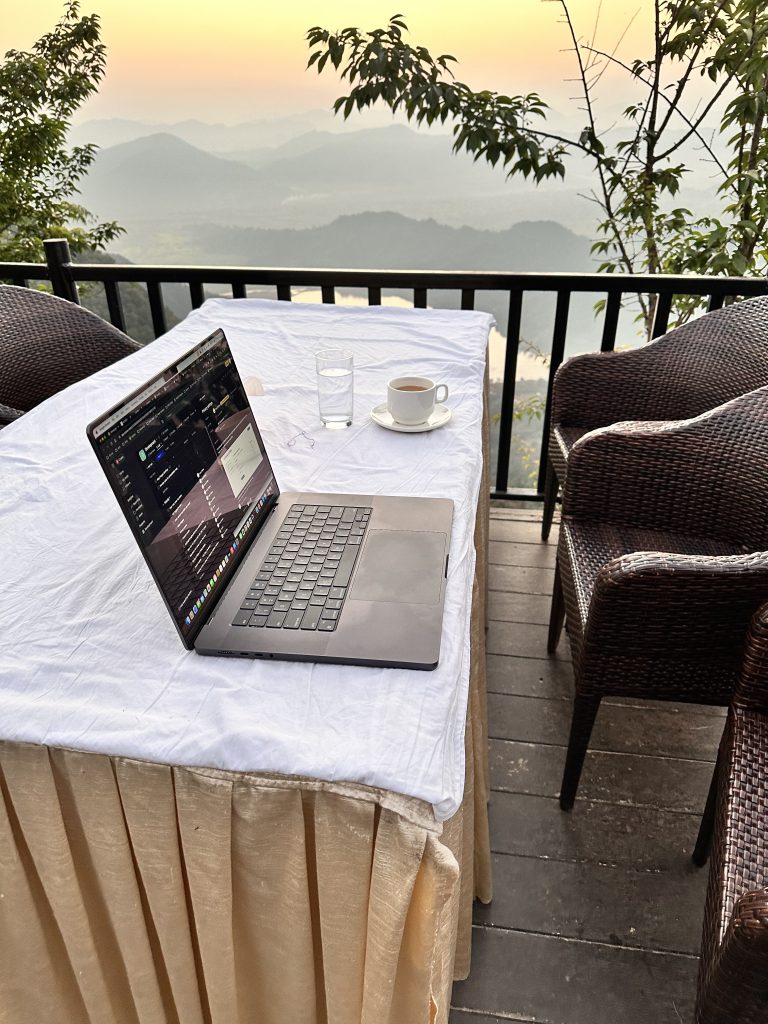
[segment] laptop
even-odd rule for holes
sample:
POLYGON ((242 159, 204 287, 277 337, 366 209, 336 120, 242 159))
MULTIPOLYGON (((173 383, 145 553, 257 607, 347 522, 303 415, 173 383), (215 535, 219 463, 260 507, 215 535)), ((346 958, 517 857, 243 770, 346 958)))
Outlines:
POLYGON ((224 331, 216 331, 88 426, 87 435, 159 589, 184 645, 202 655, 289 659, 434 670, 438 662, 454 502, 444 499, 302 492, 281 493, 224 331))

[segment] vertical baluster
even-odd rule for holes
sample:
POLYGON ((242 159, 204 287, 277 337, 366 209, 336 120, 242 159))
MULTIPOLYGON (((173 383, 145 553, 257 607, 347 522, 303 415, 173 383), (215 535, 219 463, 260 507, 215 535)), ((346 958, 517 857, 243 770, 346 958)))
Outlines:
POLYGON ((111 323, 121 331, 126 332, 126 326, 124 312, 120 293, 118 283, 113 281, 105 281, 104 285, 108 309, 111 323))
POLYGON ((335 304, 335 287, 332 285, 322 285, 321 290, 322 302, 325 304, 335 304))
POLYGON ((161 286, 158 281, 148 281, 146 283, 151 315, 154 333, 156 338, 165 333, 167 329, 166 324, 164 307, 161 286))
POLYGON ((414 308, 427 308, 427 288, 418 287, 414 289, 414 308))
POLYGON ((382 302, 381 286, 369 286, 368 291, 368 302, 369 306, 380 306, 382 302))
POLYGON ((202 283, 197 281, 190 281, 188 284, 192 308, 199 308, 205 300, 204 288, 202 283))
POLYGON ((619 291, 609 291, 607 298, 601 344, 601 352, 614 351, 618 322, 621 306, 622 293, 619 291))
POLYGON ((292 302, 292 297, 291 288, 290 284, 277 284, 277 299, 280 301, 292 302))
POLYGON ((673 293, 664 293, 658 295, 652 330, 651 338, 655 339, 666 333, 668 328, 668 323, 673 297, 673 293))
POLYGON ((707 312, 712 312, 723 307, 724 303, 724 295, 720 294, 712 294, 709 298, 707 309, 707 312))
POLYGON ((538 481, 538 492, 543 493, 545 484, 548 453, 548 444, 550 425, 553 383, 556 371, 563 361, 567 331, 567 325, 570 301, 570 291, 558 291, 550 363, 545 410, 543 420, 538 481))
POLYGON ((496 473, 496 490, 502 492, 507 490, 508 484, 511 437, 514 409, 517 359, 520 333, 523 293, 520 289, 510 291, 509 305, 501 411, 499 430, 498 458, 496 473))
POLYGON ((475 306, 475 289, 464 288, 461 293, 461 310, 474 310, 475 306))
POLYGON ((241 282, 232 282, 231 287, 233 299, 245 299, 247 296, 245 283, 241 282))

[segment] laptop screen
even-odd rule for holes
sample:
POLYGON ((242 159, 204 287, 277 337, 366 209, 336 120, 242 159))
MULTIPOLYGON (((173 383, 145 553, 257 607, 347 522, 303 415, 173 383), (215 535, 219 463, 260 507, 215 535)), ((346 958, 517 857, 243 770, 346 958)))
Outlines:
POLYGON ((89 436, 183 638, 195 633, 206 617, 205 605, 221 591, 241 557, 248 536, 256 531, 279 491, 241 380, 223 331, 217 331, 90 427, 89 436))

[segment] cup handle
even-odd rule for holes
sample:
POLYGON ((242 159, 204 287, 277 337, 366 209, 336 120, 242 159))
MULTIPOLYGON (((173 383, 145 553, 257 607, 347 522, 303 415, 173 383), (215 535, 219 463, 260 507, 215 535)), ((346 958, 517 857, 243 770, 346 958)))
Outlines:
POLYGON ((436 389, 436 395, 435 400, 438 405, 445 402, 448 397, 449 393, 448 387, 444 384, 439 384, 436 389), (442 388, 443 392, 442 397, 440 393, 442 388))

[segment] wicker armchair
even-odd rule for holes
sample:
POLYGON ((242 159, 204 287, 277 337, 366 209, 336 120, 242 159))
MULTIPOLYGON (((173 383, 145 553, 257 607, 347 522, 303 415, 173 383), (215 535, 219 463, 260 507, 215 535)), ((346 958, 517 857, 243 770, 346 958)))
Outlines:
POLYGON ((768 296, 737 303, 697 318, 637 350, 612 353, 591 353, 574 357, 559 367, 554 382, 541 539, 548 539, 559 487, 565 483, 570 453, 576 441, 589 431, 622 420, 661 420, 691 418, 747 392, 768 385, 768 296))
MULTIPOLYGON (((705 911, 695 1019, 696 1024, 768 1024, 768 605, 764 605, 751 621, 742 672, 738 679, 719 753, 716 776, 718 788, 713 849, 705 911)), ((709 843, 709 822, 706 814, 697 848, 709 843)))
POLYGON ((14 286, 0 285, 0 425, 6 425, 56 392, 127 355, 140 347, 136 342, 86 309, 46 293, 14 286))
POLYGON ((555 650, 565 615, 573 653, 575 684, 574 709, 560 799, 563 810, 573 805, 590 734, 603 695, 728 705, 739 670, 741 650, 751 614, 768 595, 768 387, 763 387, 694 419, 670 423, 621 423, 589 433, 573 446, 565 489, 565 507, 558 550, 548 649, 555 650))

